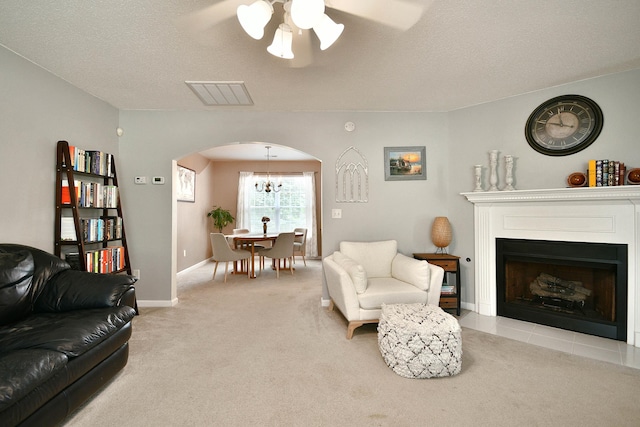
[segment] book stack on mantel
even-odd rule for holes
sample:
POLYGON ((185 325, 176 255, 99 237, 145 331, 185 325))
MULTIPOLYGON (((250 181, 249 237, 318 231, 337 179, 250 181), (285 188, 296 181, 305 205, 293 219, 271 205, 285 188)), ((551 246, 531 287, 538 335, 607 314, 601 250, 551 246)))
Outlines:
POLYGON ((625 185, 626 168, 624 163, 616 160, 605 160, 589 160, 588 173, 588 186, 591 187, 614 186, 625 185))

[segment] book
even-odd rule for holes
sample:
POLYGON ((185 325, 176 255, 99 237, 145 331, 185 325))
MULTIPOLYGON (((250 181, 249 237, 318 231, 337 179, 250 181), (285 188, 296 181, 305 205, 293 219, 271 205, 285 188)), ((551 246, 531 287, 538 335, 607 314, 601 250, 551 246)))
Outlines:
POLYGON ((588 186, 591 187, 595 187, 596 185, 596 161, 597 160, 593 159, 588 161, 588 172, 587 174, 588 178, 588 186))

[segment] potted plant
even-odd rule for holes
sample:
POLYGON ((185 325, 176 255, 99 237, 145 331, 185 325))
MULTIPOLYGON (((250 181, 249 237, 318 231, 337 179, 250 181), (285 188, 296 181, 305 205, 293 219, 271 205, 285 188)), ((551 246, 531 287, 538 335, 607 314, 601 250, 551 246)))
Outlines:
POLYGON ((223 228, 234 221, 235 219, 231 214, 229 210, 223 209, 222 207, 218 207, 214 206, 214 208, 206 215, 213 218, 213 224, 216 229, 221 233, 223 228))

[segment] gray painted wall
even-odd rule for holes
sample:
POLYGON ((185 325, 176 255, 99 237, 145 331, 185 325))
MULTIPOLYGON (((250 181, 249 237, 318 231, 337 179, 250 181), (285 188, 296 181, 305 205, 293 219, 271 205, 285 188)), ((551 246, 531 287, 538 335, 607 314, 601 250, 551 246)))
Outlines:
POLYGON ((53 250, 55 143, 61 138, 86 148, 96 148, 116 154, 125 217, 133 267, 142 271, 137 293, 141 300, 168 303, 175 299, 176 245, 176 203, 172 198, 171 177, 175 168, 175 160, 207 148, 234 142, 259 141, 289 146, 307 152, 322 161, 324 254, 333 252, 341 240, 397 239, 402 253, 433 251, 429 236, 432 218, 443 214, 450 218, 455 235, 449 251, 471 261, 463 263, 463 302, 473 303, 473 208, 459 193, 473 190, 473 164, 488 165, 488 150, 500 149, 500 183, 504 183, 502 154, 515 155, 516 189, 564 187, 567 174, 585 169, 588 158, 620 159, 630 166, 640 166, 640 154, 635 130, 640 111, 640 70, 588 80, 447 113, 385 112, 247 113, 219 110, 192 112, 124 111, 120 112, 6 50, 0 49, 3 78, 0 82, 0 129, 4 138, 0 147, 0 196, 5 207, 0 225, 0 240, 29 244, 47 250, 53 250), (547 98, 573 92, 591 97, 604 109, 605 125, 599 140, 585 151, 567 157, 555 158, 540 155, 528 147, 523 135, 524 124, 531 111, 547 98), (369 203, 360 204, 335 203, 335 161, 349 145, 358 148, 369 162, 369 203), (391 182, 384 181, 383 147, 413 145, 426 145, 428 180, 391 182), (133 185, 133 176, 166 176, 166 185, 133 185), (344 122, 353 120, 357 127, 355 133, 344 132, 344 122), (331 219, 331 209, 342 208, 343 219, 331 219), (118 140, 114 131, 119 124, 125 135, 118 140))
POLYGON ((0 221, 0 241, 30 245, 50 252, 54 250, 54 227, 56 145, 58 140, 64 140, 87 149, 96 149, 114 153, 117 165, 120 169, 116 131, 118 124, 118 110, 58 78, 43 69, 5 49, 0 47, 0 68, 2 76, 0 80, 0 199, 2 203, 2 215, 0 221))

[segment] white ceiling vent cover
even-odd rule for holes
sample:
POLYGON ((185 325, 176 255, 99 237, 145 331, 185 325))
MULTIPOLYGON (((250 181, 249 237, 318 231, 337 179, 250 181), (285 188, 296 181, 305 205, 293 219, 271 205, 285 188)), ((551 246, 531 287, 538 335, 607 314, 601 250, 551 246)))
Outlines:
POLYGON ((243 82, 241 81, 228 81, 224 82, 206 81, 184 81, 206 106, 226 106, 253 105, 253 102, 243 82))

